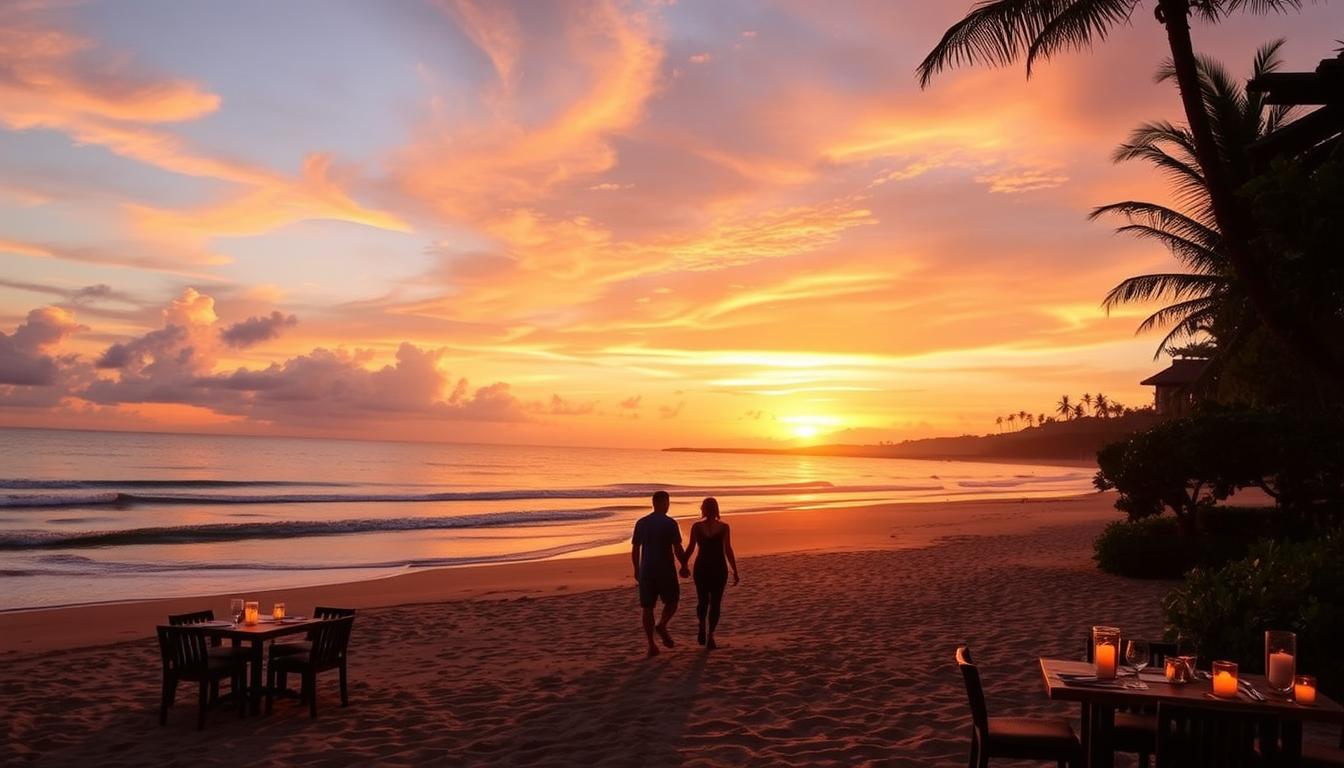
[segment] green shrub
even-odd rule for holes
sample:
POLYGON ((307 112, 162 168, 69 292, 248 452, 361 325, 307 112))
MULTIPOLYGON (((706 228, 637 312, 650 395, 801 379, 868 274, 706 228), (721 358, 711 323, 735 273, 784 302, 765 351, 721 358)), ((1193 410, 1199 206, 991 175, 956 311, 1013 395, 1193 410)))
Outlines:
POLYGON ((1159 579, 1163 578, 1174 579, 1183 575, 1194 563, 1188 552, 1181 544, 1183 540, 1177 534, 1177 524, 1174 518, 1165 516, 1111 522, 1094 542, 1094 557, 1100 569, 1108 573, 1135 578, 1159 579))
POLYGON ((1269 629, 1288 629, 1297 633, 1300 672, 1317 675, 1324 690, 1337 696, 1344 684, 1344 662, 1338 653, 1339 638, 1344 636, 1344 534, 1336 532, 1315 541, 1288 543, 1263 543, 1255 546, 1247 556, 1217 569, 1193 569, 1182 584, 1164 599, 1168 638, 1192 647, 1204 660, 1230 659, 1257 673, 1263 671, 1263 632, 1269 629))
POLYGON ((1180 536, 1176 519, 1169 516, 1153 516, 1109 523, 1094 543, 1094 558, 1102 571, 1121 576, 1150 579, 1177 579, 1193 567, 1215 568, 1245 556, 1256 542, 1263 540, 1299 540, 1312 535, 1312 530, 1303 526, 1297 518, 1286 515, 1275 507, 1213 507, 1202 511, 1197 528, 1198 536, 1180 536))

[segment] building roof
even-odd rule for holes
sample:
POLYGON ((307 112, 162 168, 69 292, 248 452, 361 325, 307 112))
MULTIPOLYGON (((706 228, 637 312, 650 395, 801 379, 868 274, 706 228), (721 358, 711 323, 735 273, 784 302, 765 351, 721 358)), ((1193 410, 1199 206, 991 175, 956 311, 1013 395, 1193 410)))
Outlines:
POLYGON ((1140 385, 1163 386, 1187 386, 1196 382, 1208 366, 1210 361, 1205 359, 1174 359, 1168 368, 1140 382, 1140 385))

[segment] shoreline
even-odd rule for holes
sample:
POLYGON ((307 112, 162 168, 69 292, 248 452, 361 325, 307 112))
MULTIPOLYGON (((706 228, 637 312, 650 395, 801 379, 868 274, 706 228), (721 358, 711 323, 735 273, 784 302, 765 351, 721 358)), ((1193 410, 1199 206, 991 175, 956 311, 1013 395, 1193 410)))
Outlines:
MULTIPOLYGON (((0 658, 148 638, 167 614, 211 608, 220 617, 226 615, 229 597, 242 596, 266 604, 282 599, 293 613, 307 614, 314 605, 335 605, 365 609, 478 600, 529 598, 633 587, 630 563, 622 543, 620 551, 539 560, 434 568, 362 580, 294 588, 70 605, 59 607, 15 609, 0 613, 0 658)), ((734 544, 746 575, 752 558, 781 555, 918 549, 948 538, 1021 534, 1049 526, 1108 521, 1117 518, 1111 494, 1090 494, 1040 499, 1005 499, 899 503, 782 511, 765 514, 724 515, 735 529, 734 544)), ((693 520, 679 519, 684 535, 693 520)))

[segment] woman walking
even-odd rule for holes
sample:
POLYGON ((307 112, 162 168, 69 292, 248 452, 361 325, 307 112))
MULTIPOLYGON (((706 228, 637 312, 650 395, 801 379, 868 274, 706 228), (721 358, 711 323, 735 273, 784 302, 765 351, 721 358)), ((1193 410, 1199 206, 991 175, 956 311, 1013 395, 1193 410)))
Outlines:
POLYGON ((682 576, 688 575, 688 566, 691 556, 700 549, 694 565, 694 581, 697 593, 697 612, 699 620, 698 642, 710 650, 716 649, 714 633, 720 618, 722 597, 726 587, 730 566, 735 586, 739 583, 736 562, 731 542, 729 526, 720 519, 719 505, 715 498, 709 497, 703 500, 701 507, 702 519, 691 527, 690 540, 683 559, 682 576))

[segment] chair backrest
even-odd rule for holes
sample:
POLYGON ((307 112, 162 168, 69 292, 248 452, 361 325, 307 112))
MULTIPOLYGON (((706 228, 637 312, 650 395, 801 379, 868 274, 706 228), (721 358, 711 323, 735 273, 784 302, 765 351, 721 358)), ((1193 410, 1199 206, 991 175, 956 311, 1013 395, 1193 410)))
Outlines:
POLYGON ((317 619, 324 619, 341 618, 355 615, 356 609, 332 607, 318 606, 314 608, 313 617, 317 619))
POLYGON ((187 672, 207 669, 208 665, 208 648, 206 634, 189 626, 159 625, 157 629, 162 658, 165 668, 177 672, 187 672))
POLYGON ((988 717, 981 679, 978 670, 972 659, 970 650, 968 646, 959 646, 956 652, 956 660, 962 674, 972 714, 974 727, 982 739, 986 738, 988 734, 988 717))
POLYGON ((215 620, 213 610, 204 610, 189 613, 172 615, 168 615, 168 624, 172 626, 178 626, 198 624, 215 620))
POLYGON ((343 617, 323 620, 310 632, 312 646, 309 657, 312 664, 319 668, 336 665, 347 652, 354 616, 343 617))
POLYGON ((1258 720, 1254 715, 1242 712, 1225 712, 1207 708, 1183 706, 1163 702, 1158 705, 1158 728, 1156 746, 1156 763, 1159 768, 1237 768, 1259 765, 1255 747, 1258 720))

